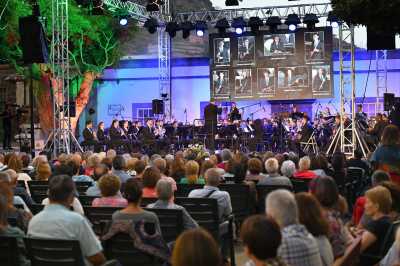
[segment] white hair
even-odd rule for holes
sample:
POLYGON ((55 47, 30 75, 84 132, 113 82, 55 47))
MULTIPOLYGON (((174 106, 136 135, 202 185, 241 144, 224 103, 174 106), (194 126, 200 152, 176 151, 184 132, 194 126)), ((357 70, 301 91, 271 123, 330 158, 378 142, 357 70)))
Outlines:
POLYGON ((287 160, 282 163, 281 170, 282 175, 283 175, 289 178, 293 177, 293 176, 296 171, 296 167, 293 161, 289 160, 287 160))
POLYGON ((266 213, 274 218, 282 228, 294 224, 298 223, 298 211, 297 204, 295 198, 293 194, 287 190, 282 189, 278 189, 268 194, 266 198, 266 213))
POLYGON ((273 174, 278 172, 279 168, 279 163, 277 159, 275 158, 270 158, 265 161, 265 168, 268 174, 273 174))
POLYGON ((299 169, 300 171, 309 170, 310 168, 310 166, 311 162, 309 157, 307 156, 305 156, 301 158, 299 162, 299 169))
POLYGON ((168 181, 164 179, 161 179, 157 182, 156 187, 156 188, 158 199, 163 200, 170 200, 173 196, 173 191, 172 184, 168 181))

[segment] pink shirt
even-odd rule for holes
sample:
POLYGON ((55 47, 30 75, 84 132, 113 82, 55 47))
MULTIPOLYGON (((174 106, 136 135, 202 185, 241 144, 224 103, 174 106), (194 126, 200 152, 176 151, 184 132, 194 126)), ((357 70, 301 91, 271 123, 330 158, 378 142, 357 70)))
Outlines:
POLYGON ((93 200, 92 205, 94 207, 125 207, 129 204, 128 203, 126 199, 119 196, 113 196, 111 197, 107 197, 97 198, 93 200))
POLYGON ((156 189, 154 188, 148 188, 144 187, 142 190, 143 194, 142 195, 143 198, 157 198, 156 189))

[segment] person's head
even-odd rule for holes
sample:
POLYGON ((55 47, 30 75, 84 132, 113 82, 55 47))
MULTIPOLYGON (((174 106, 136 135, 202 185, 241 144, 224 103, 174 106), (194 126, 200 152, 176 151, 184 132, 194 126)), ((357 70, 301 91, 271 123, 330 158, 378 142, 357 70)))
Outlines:
POLYGON ((273 38, 275 43, 278 43, 280 40, 280 36, 279 35, 275 35, 273 38))
POLYGON ((214 161, 210 158, 209 160, 205 160, 201 165, 200 174, 200 176, 204 177, 205 172, 209 169, 214 168, 215 168, 216 165, 214 161))
POLYGON ((18 156, 15 153, 11 155, 8 160, 8 164, 7 165, 9 169, 12 169, 18 173, 20 173, 21 172, 23 167, 22 162, 18 156))
POLYGON ((394 211, 398 213, 400 213, 400 185, 399 185, 396 183, 388 181, 387 181, 380 183, 380 186, 382 186, 386 188, 390 191, 392 202, 392 211, 394 211))
POLYGON ((144 161, 140 160, 139 160, 135 162, 133 170, 134 169, 136 173, 136 174, 141 176, 143 173, 146 167, 146 165, 144 161))
POLYGON ((297 203, 299 216, 299 222, 304 225, 311 234, 316 237, 323 235, 328 236, 329 230, 329 224, 326 218, 323 213, 321 205, 318 201, 311 193, 296 193, 295 198, 297 203))
POLYGON ((253 175, 258 175, 262 172, 262 168, 263 169, 261 160, 257 158, 250 158, 252 159, 248 160, 248 171, 253 175))
POLYGON ((161 177, 160 171, 155 167, 148 167, 143 173, 142 180, 143 178, 143 186, 146 188, 155 188, 156 185, 158 181, 161 177))
POLYGON ((168 181, 164 179, 159 179, 156 186, 156 191, 158 199, 161 200, 165 201, 169 201, 174 198, 173 197, 174 195, 172 186, 171 182, 168 181))
POLYGON ((333 168, 335 172, 344 172, 344 170, 346 166, 346 158, 344 154, 344 153, 339 152, 335 152, 332 157, 331 162, 333 168))
POLYGON ((120 127, 119 126, 119 121, 115 119, 112 121, 111 127, 116 128, 120 127))
POLYGON ((47 179, 51 176, 52 172, 51 168, 48 162, 42 162, 38 164, 36 168, 36 176, 37 180, 49 180, 47 179))
POLYGON ((320 76, 326 76, 326 69, 324 68, 319 68, 319 70, 318 71, 320 76))
POLYGON ((222 161, 226 162, 230 160, 231 158, 232 160, 232 154, 230 150, 228 149, 223 149, 221 153, 221 155, 222 161))
POLYGON ((197 182, 199 171, 199 165, 196 161, 192 160, 189 160, 185 165, 185 175, 188 180, 188 181, 190 184, 194 184, 197 182))
POLYGON ((94 169, 92 177, 94 181, 98 181, 101 177, 107 174, 108 174, 109 170, 110 170, 108 166, 104 164, 98 164, 94 169))
POLYGON ((281 243, 282 236, 281 235, 280 228, 276 221, 270 217, 263 215, 255 215, 250 217, 245 220, 241 227, 240 234, 243 244, 245 248, 245 252, 248 257, 254 261, 254 259, 262 261, 269 259, 275 258, 277 255, 277 251, 281 243))
POLYGON ((4 172, 0 172, 0 182, 3 182, 7 184, 8 185, 10 185, 11 181, 11 179, 9 175, 10 174, 8 174, 4 172))
POLYGON ((142 188, 139 182, 139 181, 134 178, 131 178, 127 180, 125 184, 124 189, 123 197, 127 200, 129 204, 139 205, 142 197, 142 188))
POLYGON ((389 125, 384 128, 381 139, 381 144, 387 146, 395 146, 400 144, 400 132, 399 128, 395 125, 389 125))
POLYGON ((293 176, 296 171, 296 166, 294 162, 290 160, 287 160, 282 163, 281 170, 282 175, 287 177, 289 178, 293 177, 293 176))
POLYGON ((287 190, 282 189, 278 189, 268 194, 266 198, 266 213, 271 216, 277 221, 281 228, 294 224, 298 223, 298 210, 295 198, 293 194, 287 190))
POLYGON ((20 156, 20 160, 21 158, 23 168, 27 168, 30 165, 31 161, 31 156, 26 154, 24 154, 20 156))
POLYGON ((184 231, 178 238, 175 243, 171 261, 172 261, 172 266, 221 266, 221 257, 218 246, 216 242, 212 236, 208 232, 203 229, 193 229, 184 231))
POLYGON ((302 157, 299 161, 299 171, 306 171, 310 169, 310 166, 311 162, 309 157, 307 156, 302 157))
POLYGON ((221 172, 216 168, 209 168, 205 173, 205 177, 207 185, 215 187, 218 187, 219 183, 220 185, 221 172))
POLYGON ((161 158, 158 158, 153 161, 153 166, 154 166, 159 170, 161 174, 165 174, 165 173, 167 169, 167 164, 165 159, 161 158))
POLYGON ((93 126, 93 124, 91 120, 87 120, 89 121, 86 121, 86 127, 88 128, 92 128, 93 126))
POLYGON ((337 185, 333 178, 325 176, 323 177, 320 176, 312 180, 310 184, 310 188, 311 192, 316 198, 324 208, 334 208, 336 205, 339 199, 339 193, 337 185))
POLYGON ((390 191, 386 188, 382 186, 379 185, 366 191, 365 194, 366 199, 365 206, 365 213, 373 218, 377 214, 389 214, 392 208, 392 201, 390 191))
POLYGON ((267 173, 270 174, 277 174, 279 169, 279 164, 277 159, 275 158, 270 158, 265 161, 265 168, 267 173))
POLYGON ((113 168, 116 170, 124 170, 126 166, 126 163, 124 157, 120 155, 117 155, 113 160, 113 168))
POLYGON ((68 162, 66 164, 72 169, 73 175, 79 175, 80 169, 80 165, 75 162, 77 161, 72 160, 68 160, 68 162))
POLYGON ((387 172, 380 170, 375 170, 371 177, 372 187, 376 186, 385 181, 389 181, 390 180, 390 176, 387 172))
POLYGON ((151 128, 152 126, 153 128, 154 123, 153 125, 153 120, 152 119, 148 119, 146 122, 147 126, 151 128))
POLYGON ((18 174, 12 169, 8 169, 4 171, 5 173, 9 175, 10 179, 10 185, 14 187, 18 186, 17 185, 18 178, 18 174))
POLYGON ((362 112, 363 110, 363 105, 362 104, 358 104, 357 106, 357 110, 358 112, 362 112))
POLYGON ((108 151, 107 149, 106 156, 106 157, 111 159, 113 160, 117 155, 116 151, 113 149, 109 149, 108 151))
POLYGON ((104 127, 104 123, 102 120, 101 122, 99 122, 98 126, 98 130, 101 129, 99 130, 104 130, 105 126, 104 127))
POLYGON ((13 191, 8 182, 6 182, 0 181, 0 195, 7 197, 6 198, 6 207, 7 209, 11 209, 14 208, 14 201, 13 203, 14 196, 13 191))
POLYGON ((75 186, 74 182, 70 176, 66 175, 56 175, 58 176, 54 176, 49 180, 48 195, 48 196, 50 203, 54 203, 61 204, 66 206, 70 206, 72 204, 74 196, 75 186))
POLYGON ((99 180, 98 184, 102 197, 109 197, 116 196, 120 190, 121 186, 121 182, 119 177, 115 175, 111 174, 107 174, 102 176, 99 180))
POLYGON ((93 154, 89 156, 87 160, 87 167, 92 168, 93 168, 100 164, 101 163, 101 159, 99 155, 97 154, 93 154))

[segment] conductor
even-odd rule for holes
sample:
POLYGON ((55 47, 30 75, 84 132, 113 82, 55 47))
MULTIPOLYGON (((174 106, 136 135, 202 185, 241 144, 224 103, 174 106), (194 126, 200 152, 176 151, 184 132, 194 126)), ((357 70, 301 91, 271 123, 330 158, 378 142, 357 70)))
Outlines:
POLYGON ((217 115, 221 113, 222 110, 215 105, 215 101, 211 100, 209 104, 205 107, 204 111, 205 127, 206 132, 208 141, 209 141, 210 148, 214 148, 214 136, 216 135, 217 131, 217 124, 218 120, 217 119, 217 115))

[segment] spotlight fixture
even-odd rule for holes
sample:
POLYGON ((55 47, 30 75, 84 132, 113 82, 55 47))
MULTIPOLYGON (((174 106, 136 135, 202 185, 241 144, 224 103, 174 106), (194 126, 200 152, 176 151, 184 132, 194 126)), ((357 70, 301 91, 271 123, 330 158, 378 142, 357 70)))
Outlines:
POLYGON ((252 32, 255 33, 259 31, 259 28, 263 26, 264 25, 262 20, 258 17, 250 17, 248 22, 248 26, 250 27, 252 32))
POLYGON ((314 29, 315 27, 315 23, 316 25, 319 21, 319 20, 316 14, 310 13, 311 14, 306 14, 304 18, 303 19, 303 23, 306 24, 308 29, 314 29))
POLYGON ((215 29, 216 28, 217 28, 220 35, 221 34, 226 33, 226 28, 227 30, 230 26, 230 25, 227 19, 225 18, 223 18, 219 20, 216 23, 215 29))
POLYGON ((237 6, 239 5, 239 1, 237 0, 226 0, 225 3, 226 6, 237 6))
POLYGON ((270 27, 270 31, 276 31, 278 26, 282 24, 280 17, 276 16, 269 16, 265 24, 270 27))
POLYGON ((119 24, 122 26, 126 26, 128 23, 128 17, 126 16, 120 16, 119 20, 119 24))
POLYGON ((337 16, 331 11, 328 14, 328 16, 327 21, 330 22, 330 25, 335 28, 337 28, 339 26, 340 22, 337 16))
POLYGON ((298 24, 302 23, 301 22, 301 21, 297 14, 289 14, 285 22, 286 25, 288 25, 290 31, 295 31, 297 28, 298 24))
POLYGON ((194 28, 194 27, 193 23, 189 21, 186 21, 182 23, 181 22, 180 27, 182 31, 182 35, 183 39, 187 39, 190 35, 190 33, 194 28))
POLYGON ((179 30, 179 26, 176 22, 172 21, 174 22, 170 22, 166 24, 166 28, 165 30, 169 35, 172 39, 173 38, 176 36, 176 32, 179 30))
POLYGON ((196 35, 200 37, 203 37, 205 32, 208 28, 207 23, 204 21, 197 21, 195 25, 196 35))
POLYGON ((241 35, 245 30, 245 26, 246 28, 247 24, 243 17, 238 17, 233 19, 232 26, 235 30, 236 34, 241 35))
POLYGON ((145 21, 144 26, 149 32, 149 33, 154 34, 156 32, 159 25, 157 19, 156 19, 152 17, 149 18, 145 21))

